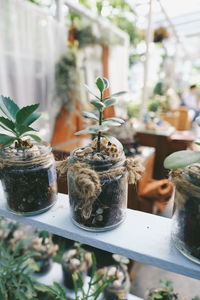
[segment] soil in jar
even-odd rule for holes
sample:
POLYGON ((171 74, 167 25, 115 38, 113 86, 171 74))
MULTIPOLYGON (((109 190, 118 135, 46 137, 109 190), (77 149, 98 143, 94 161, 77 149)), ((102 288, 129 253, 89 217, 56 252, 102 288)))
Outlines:
POLYGON ((92 211, 91 216, 87 219, 84 218, 82 214, 82 199, 79 198, 76 192, 76 187, 73 180, 72 176, 68 175, 68 185, 70 188, 69 198, 71 207, 72 217, 76 222, 81 224, 87 227, 93 227, 98 228, 112 226, 119 223, 123 220, 125 216, 125 212, 127 195, 127 174, 123 174, 111 179, 102 179, 101 182, 102 191, 95 201, 93 203, 92 211))
MULTIPOLYGON (((34 158, 32 164, 29 163, 24 165, 17 164, 19 165, 12 164, 6 165, 1 171, 1 178, 4 191, 6 196, 7 202, 9 209, 16 213, 23 214, 33 214, 38 213, 44 211, 50 207, 55 203, 56 199, 57 191, 56 172, 55 168, 54 163, 51 159, 41 163, 42 164, 34 164, 34 158)), ((24 154, 24 151, 17 151, 16 155, 19 162, 20 158, 23 162, 29 157, 24 154), (20 155, 25 155, 21 159, 20 155)), ((40 151, 37 151, 37 155, 41 155, 40 151)), ((28 152, 27 153, 31 154, 32 149, 28 152)), ((10 154, 12 154, 12 150, 11 148, 10 154)))

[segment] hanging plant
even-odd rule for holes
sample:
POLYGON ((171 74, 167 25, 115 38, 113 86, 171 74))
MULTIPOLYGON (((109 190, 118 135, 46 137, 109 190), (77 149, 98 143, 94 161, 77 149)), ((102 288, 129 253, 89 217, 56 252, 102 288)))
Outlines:
POLYGON ((155 28, 154 35, 154 43, 160 43, 164 40, 169 38, 169 34, 166 28, 164 27, 160 27, 156 29, 155 28))
POLYGON ((62 105, 66 108, 71 111, 75 109, 75 104, 73 100, 75 98, 78 102, 79 98, 79 91, 78 76, 76 66, 76 56, 74 52, 71 48, 68 48, 68 49, 67 53, 63 56, 57 64, 56 67, 56 73, 55 77, 56 85, 56 95, 59 99, 62 105))

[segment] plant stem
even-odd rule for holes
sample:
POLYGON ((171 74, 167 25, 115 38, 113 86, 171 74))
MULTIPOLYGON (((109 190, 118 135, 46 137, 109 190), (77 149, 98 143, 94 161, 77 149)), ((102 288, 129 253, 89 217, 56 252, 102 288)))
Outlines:
MULTIPOLYGON (((98 133, 97 148, 97 152, 100 152, 100 148, 101 138, 101 132, 98 133)), ((102 119, 103 115, 101 111, 99 113, 99 125, 102 125, 102 119)), ((102 91, 100 97, 102 103, 102 101, 103 95, 102 91)))

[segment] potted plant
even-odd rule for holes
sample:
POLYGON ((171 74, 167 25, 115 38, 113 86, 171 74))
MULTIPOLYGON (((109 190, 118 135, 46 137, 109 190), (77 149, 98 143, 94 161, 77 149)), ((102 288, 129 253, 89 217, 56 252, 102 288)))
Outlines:
MULTIPOLYGON (((102 279, 105 276, 99 273, 96 266, 96 258, 94 254, 91 255, 92 260, 91 275, 89 279, 88 283, 85 287, 84 283, 85 283, 83 275, 80 273, 78 273, 78 277, 79 281, 77 283, 77 276, 73 277, 75 296, 71 299, 80 300, 96 300, 105 299, 101 297, 104 295, 102 294, 105 289, 110 283, 110 282, 114 280, 114 276, 108 279, 104 278, 103 282, 102 279)), ((127 299, 122 299, 125 300, 127 299)))
POLYGON ((38 273, 45 273, 49 271, 52 265, 53 260, 53 256, 55 256, 58 250, 58 245, 57 245, 53 243, 51 234, 45 231, 41 231, 37 234, 39 235, 33 239, 30 244, 28 248, 28 250, 33 252, 37 252, 37 254, 34 258, 35 262, 38 264, 39 268, 38 273))
POLYGON ((104 281, 110 280, 109 284, 104 288, 103 295, 104 295, 103 299, 108 300, 118 300, 127 298, 130 288, 130 281, 129 276, 127 270, 127 264, 129 263, 129 259, 125 257, 115 254, 113 254, 113 257, 116 262, 115 265, 108 266, 98 270, 98 274, 103 276, 102 277, 100 284, 99 282, 100 285, 104 283, 104 281))
POLYGON ((66 292, 60 284, 56 283, 52 286, 48 286, 43 284, 38 284, 35 277, 33 277, 33 274, 38 268, 37 264, 34 262, 33 257, 35 254, 30 251, 21 255, 16 257, 16 255, 11 251, 9 247, 5 246, 5 244, 1 242, 0 245, 0 300, 6 300, 10 299, 15 300, 31 300, 35 299, 40 300, 53 300, 57 299, 62 300, 66 300, 66 292))
POLYGON ((148 291, 146 296, 145 299, 148 300, 177 300, 178 298, 178 294, 174 292, 173 285, 172 287, 172 282, 168 280, 160 280, 161 286, 157 288, 153 288, 148 291))
POLYGON ((86 134, 91 134, 95 137, 88 147, 75 149, 71 154, 68 162, 69 166, 68 171, 68 187, 72 220, 78 226, 84 229, 94 231, 99 231, 108 230, 114 228, 124 221, 126 212, 127 202, 127 182, 134 183, 140 178, 143 168, 139 162, 131 158, 126 160, 121 143, 116 139, 105 134, 110 126, 120 126, 124 121, 118 118, 110 118, 104 119, 103 115, 104 109, 117 103, 115 98, 126 92, 118 92, 108 97, 104 97, 104 92, 109 86, 108 80, 99 76, 96 80, 96 86, 99 92, 99 96, 95 94, 86 86, 89 92, 96 98, 89 102, 96 110, 95 112, 83 112, 84 117, 90 119, 96 123, 76 133, 77 135, 86 134))
POLYGON ((13 212, 17 214, 30 215, 38 214, 47 210, 55 203, 57 192, 56 171, 54 158, 51 152, 51 147, 46 143, 41 141, 37 135, 30 133, 32 131, 37 131, 29 126, 39 118, 40 114, 35 112, 40 104, 35 104, 21 108, 8 97, 0 96, 0 110, 6 117, 0 116, 0 127, 9 133, 9 134, 0 133, 0 174, 3 187, 7 201, 8 208, 13 212))
POLYGON ((185 256, 189 258, 195 262, 200 264, 200 236, 199 232, 200 228, 200 215, 199 211, 200 199, 200 151, 185 150, 176 152, 170 155, 165 159, 164 164, 165 168, 172 169, 170 176, 172 181, 176 187, 175 194, 175 209, 172 220, 173 220, 172 229, 172 237, 176 246, 185 256))
POLYGON ((91 253, 87 251, 83 248, 82 247, 80 243, 74 243, 74 248, 70 249, 63 254, 62 261, 62 265, 64 280, 64 284, 69 290, 73 290, 75 288, 74 285, 74 281, 76 281, 76 286, 78 287, 80 286, 83 281, 84 283, 89 268, 91 267, 92 263, 92 257, 91 253), (80 275, 81 277, 81 282, 80 279, 80 275))

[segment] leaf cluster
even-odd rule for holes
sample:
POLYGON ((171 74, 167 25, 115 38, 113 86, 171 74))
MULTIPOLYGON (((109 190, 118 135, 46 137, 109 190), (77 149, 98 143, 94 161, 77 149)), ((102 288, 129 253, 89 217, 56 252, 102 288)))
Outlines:
POLYGON ((76 135, 88 134, 92 134, 96 135, 100 133, 105 132, 108 130, 110 126, 119 126, 124 123, 124 120, 123 120, 119 118, 112 117, 114 118, 108 118, 104 119, 103 117, 103 113, 105 109, 116 104, 117 102, 116 97, 120 96, 126 93, 125 91, 121 91, 113 94, 107 97, 104 97, 104 94, 105 90, 109 88, 109 82, 106 78, 102 77, 98 77, 95 83, 97 88, 99 92, 99 95, 96 95, 86 84, 85 87, 90 94, 95 97, 90 102, 90 103, 94 108, 97 112, 89 112, 85 111, 82 113, 85 118, 90 119, 97 122, 96 123, 95 125, 88 126, 87 128, 76 133, 76 135))
POLYGON ((171 300, 178 299, 178 297, 176 293, 174 293, 172 282, 169 280, 164 279, 160 281, 161 287, 153 290, 154 291, 151 291, 148 297, 148 300, 161 300, 163 299, 167 300, 171 300))
MULTIPOLYGON (((0 116, 0 127, 7 131, 10 134, 0 134, 0 144, 7 145, 12 144, 16 140, 18 148, 23 146, 22 137, 28 136, 38 142, 42 140, 38 136, 34 134, 30 134, 31 131, 37 131, 29 126, 40 117, 39 113, 35 112, 38 108, 40 104, 35 104, 24 107, 20 109, 18 105, 14 101, 8 97, 0 96, 0 110, 5 116, 0 116)), ((23 145, 26 146, 26 144, 23 145)))
POLYGON ((56 300, 54 299, 62 300, 66 300, 66 294, 64 289, 60 285, 56 283, 52 286, 47 286, 42 284, 38 284, 32 276, 33 272, 38 270, 38 265, 34 262, 33 257, 37 254, 30 251, 26 253, 21 255, 13 254, 7 246, 2 242, 0 244, 0 300, 6 300, 10 299, 15 300, 43 300, 41 299, 49 300, 56 300))
POLYGON ((76 280, 74 276, 73 279, 73 280, 75 292, 75 300, 97 300, 100 295, 104 290, 115 278, 113 278, 105 279, 101 285, 97 284, 103 279, 104 275, 98 275, 97 271, 96 262, 96 258, 94 254, 92 254, 92 268, 90 280, 88 284, 88 288, 86 291, 84 288, 84 282, 81 273, 78 273, 78 279, 76 280), (80 283, 78 287, 77 281, 78 282, 80 283))

